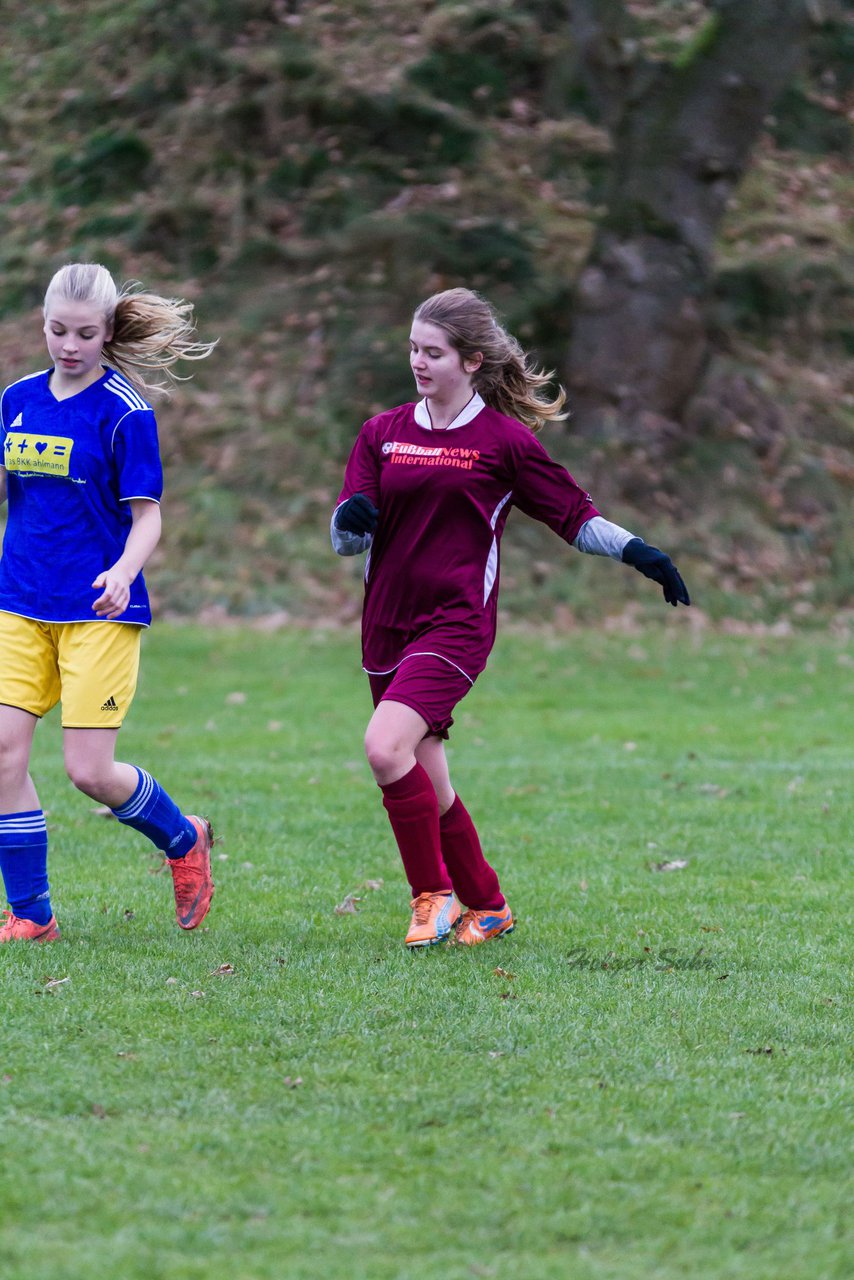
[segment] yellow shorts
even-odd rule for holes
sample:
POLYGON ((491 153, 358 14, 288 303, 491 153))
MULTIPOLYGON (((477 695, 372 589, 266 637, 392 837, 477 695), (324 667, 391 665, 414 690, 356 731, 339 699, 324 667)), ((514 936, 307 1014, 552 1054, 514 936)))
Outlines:
POLYGON ((0 611, 0 704, 18 707, 40 718, 62 699, 62 728, 119 728, 134 698, 138 676, 141 628, 132 624, 103 622, 47 623, 0 611))

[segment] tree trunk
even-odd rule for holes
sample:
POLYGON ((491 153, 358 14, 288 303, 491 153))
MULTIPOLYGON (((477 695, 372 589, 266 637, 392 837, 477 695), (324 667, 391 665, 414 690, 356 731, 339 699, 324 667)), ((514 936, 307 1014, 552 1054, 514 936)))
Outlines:
POLYGON ((720 0, 694 41, 673 64, 655 64, 641 60, 630 36, 630 19, 620 0, 578 0, 571 12, 582 69, 612 131, 615 152, 606 211, 576 289, 567 379, 578 425, 602 429, 606 419, 625 419, 643 409, 673 420, 700 380, 707 352, 706 317, 715 236, 730 196, 744 172, 768 111, 794 72, 803 53, 815 4, 808 0, 720 0))

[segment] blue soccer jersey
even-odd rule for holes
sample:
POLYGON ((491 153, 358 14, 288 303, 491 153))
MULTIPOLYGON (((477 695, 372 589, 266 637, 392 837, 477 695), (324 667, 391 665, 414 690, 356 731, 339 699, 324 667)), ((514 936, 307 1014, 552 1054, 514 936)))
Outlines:
MULTIPOLYGON (((113 369, 106 369, 100 379, 66 400, 56 401, 49 387, 50 369, 9 385, 0 399, 0 439, 7 476, 8 518, 0 563, 0 610, 47 622, 98 621, 91 607, 101 593, 91 582, 121 557, 132 525, 131 498, 159 501, 162 491, 162 471, 154 412, 128 381, 113 369)), ((129 606, 117 621, 148 626, 152 616, 142 573, 132 583, 129 606)))

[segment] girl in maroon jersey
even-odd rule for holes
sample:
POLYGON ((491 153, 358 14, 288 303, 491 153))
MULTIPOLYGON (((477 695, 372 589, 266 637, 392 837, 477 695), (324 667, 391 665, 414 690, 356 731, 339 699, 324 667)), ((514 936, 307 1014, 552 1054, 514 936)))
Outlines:
POLYGON ((538 371, 483 298, 459 287, 431 296, 415 310, 410 337, 410 363, 421 399, 379 414, 365 423, 352 450, 331 527, 333 546, 341 556, 367 551, 361 649, 375 708, 364 738, 367 758, 380 789, 412 892, 412 920, 404 943, 412 949, 450 940, 470 946, 511 932, 515 922, 467 810, 451 785, 444 746, 454 709, 483 669, 495 639, 501 537, 512 506, 543 522, 578 550, 624 561, 659 583, 669 604, 690 604, 686 587, 668 556, 600 516, 590 497, 542 447, 534 434, 546 421, 561 418, 564 393, 548 398, 548 374, 538 371))

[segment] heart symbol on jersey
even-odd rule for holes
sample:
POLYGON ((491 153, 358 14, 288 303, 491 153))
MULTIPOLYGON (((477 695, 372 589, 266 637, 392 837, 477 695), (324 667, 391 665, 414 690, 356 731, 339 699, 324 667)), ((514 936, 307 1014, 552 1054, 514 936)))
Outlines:
POLYGON ((36 452, 40 455, 48 448, 48 442, 37 442, 35 445, 36 452))

